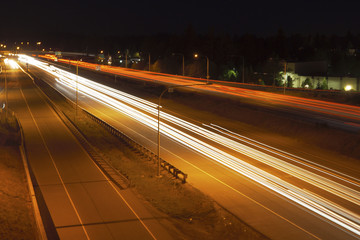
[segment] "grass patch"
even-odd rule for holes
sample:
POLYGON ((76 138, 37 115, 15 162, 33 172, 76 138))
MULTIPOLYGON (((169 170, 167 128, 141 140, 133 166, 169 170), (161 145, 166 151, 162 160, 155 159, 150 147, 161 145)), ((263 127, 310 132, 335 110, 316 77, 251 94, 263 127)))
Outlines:
POLYGON ((19 130, 15 117, 9 114, 7 119, 4 117, 5 113, 3 111, 0 115, 1 119, 0 126, 0 239, 36 239, 36 229, 35 220, 33 214, 32 204, 27 186, 25 173, 19 150, 19 145, 21 141, 21 138, 19 130))

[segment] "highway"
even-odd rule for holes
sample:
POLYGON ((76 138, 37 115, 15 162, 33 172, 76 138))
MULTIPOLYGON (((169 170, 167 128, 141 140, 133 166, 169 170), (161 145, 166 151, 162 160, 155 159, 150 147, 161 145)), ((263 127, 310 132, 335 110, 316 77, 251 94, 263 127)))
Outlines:
MULTIPOLYGON (((360 201, 360 180, 355 176, 348 175, 317 163, 251 139, 217 125, 206 123, 191 122, 172 115, 166 112, 161 112, 161 149, 162 157, 189 175, 189 182, 197 188, 209 195, 228 210, 253 227, 272 239, 355 239, 360 237, 359 205, 360 201)), ((83 108, 114 126, 156 153, 157 105, 120 91, 99 84, 28 57, 23 56, 20 61, 29 63, 31 72, 45 80, 51 85, 68 98, 74 100, 75 88, 79 89, 79 105, 83 108)), ((331 114, 338 112, 343 114, 341 118, 351 117, 357 118, 359 114, 351 109, 346 111, 341 107, 335 110, 327 110, 331 114)), ((214 86, 194 86, 192 91, 213 91, 214 86)), ((326 110, 326 105, 320 107, 326 110)))
POLYGON ((165 229, 157 220, 160 216, 151 214, 148 209, 143 206, 142 201, 135 197, 134 193, 128 189, 120 189, 104 175, 68 128, 54 111, 47 101, 45 95, 36 87, 31 78, 20 69, 15 61, 8 60, 9 105, 15 112, 23 128, 25 141, 26 153, 30 168, 35 180, 34 186, 42 215, 49 239, 172 239, 171 235, 165 229))
MULTIPOLYGON (((215 85, 211 88, 207 88, 206 91, 219 95, 223 94, 241 98, 250 101, 256 101, 261 105, 278 109, 281 108, 288 112, 299 112, 303 115, 310 114, 310 118, 315 118, 318 122, 323 122, 332 127, 335 127, 350 131, 357 132, 360 130, 360 107, 336 103, 298 97, 255 90, 243 88, 240 83, 232 83, 213 80, 208 80, 215 85)), ((206 80, 197 78, 187 77, 161 73, 142 71, 138 70, 90 63, 79 61, 64 59, 58 59, 53 55, 41 55, 38 57, 46 58, 52 60, 56 60, 61 63, 69 64, 80 67, 118 75, 135 79, 140 79, 144 81, 156 82, 168 84, 190 84, 206 80)), ((198 86, 199 90, 204 87, 198 86)))

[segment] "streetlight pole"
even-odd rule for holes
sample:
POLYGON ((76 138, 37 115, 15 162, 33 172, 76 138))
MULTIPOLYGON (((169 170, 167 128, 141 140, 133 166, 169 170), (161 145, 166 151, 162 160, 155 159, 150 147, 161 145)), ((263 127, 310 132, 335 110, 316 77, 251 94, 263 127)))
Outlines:
MULTIPOLYGON (((207 65, 206 63, 207 67, 207 72, 206 79, 207 79, 206 83, 210 82, 209 81, 210 76, 209 75, 209 58, 207 56, 203 56, 206 57, 207 65)), ((200 56, 198 54, 194 54, 194 57, 197 58, 200 56)))
POLYGON ((183 72, 183 76, 185 76, 185 67, 184 54, 182 54, 183 59, 181 60, 183 60, 182 62, 182 66, 183 70, 182 68, 183 72))
POLYGON ((244 83, 244 56, 242 56, 242 83, 244 83))
POLYGON ((210 75, 209 77, 209 59, 206 55, 207 63, 207 74, 206 79, 207 77, 207 83, 208 83, 210 75))
POLYGON ((161 101, 162 97, 167 91, 171 91, 175 88, 187 87, 201 85, 211 85, 208 83, 195 83, 197 84, 179 85, 166 87, 166 88, 160 95, 158 101, 158 107, 157 105, 158 111, 158 117, 157 115, 158 120, 158 124, 157 139, 157 153, 158 167, 157 176, 160 177, 160 171, 161 165, 160 158, 161 160, 160 153, 160 115, 161 101))
POLYGON ((125 54, 125 68, 127 68, 127 59, 128 49, 126 49, 125 54))
POLYGON ((6 76, 7 72, 6 64, 4 61, 4 72, 5 88, 5 119, 7 119, 8 111, 8 93, 7 78, 7 74, 6 76))
POLYGON ((285 94, 286 88, 287 74, 286 76, 287 72, 286 74, 287 70, 287 64, 285 61, 284 71, 285 75, 284 84, 283 94, 285 94))
POLYGON ((77 60, 76 71, 76 105, 75 120, 76 120, 78 113, 78 64, 79 60, 77 60))

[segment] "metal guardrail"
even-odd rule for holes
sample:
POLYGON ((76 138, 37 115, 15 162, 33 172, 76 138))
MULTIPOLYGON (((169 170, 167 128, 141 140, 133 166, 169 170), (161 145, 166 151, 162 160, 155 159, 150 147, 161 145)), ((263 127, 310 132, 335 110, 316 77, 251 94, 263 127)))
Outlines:
MULTIPOLYGON (((94 121, 104 127, 112 134, 117 137, 123 142, 130 148, 136 151, 149 160, 153 161, 156 164, 158 159, 157 155, 128 136, 113 126, 104 121, 90 113, 86 110, 78 106, 80 110, 88 116, 94 121)), ((186 178, 187 180, 188 175, 183 172, 182 171, 166 161, 160 157, 160 166, 162 167, 175 177, 177 179, 181 179, 182 183, 186 183, 186 178)), ((34 81, 41 85, 43 83, 52 88, 53 87, 44 81, 39 82, 39 78, 34 78, 34 81)), ((76 104, 60 93, 68 103, 74 107, 76 106, 76 104)), ((53 88, 56 92, 58 90, 53 88)))
MULTIPOLYGON (((157 163, 158 159, 157 155, 131 138, 114 127, 102 120, 97 117, 86 111, 83 112, 86 114, 92 119, 96 122, 100 124, 104 127, 112 134, 119 138, 129 147, 137 151, 143 155, 148 159, 154 161, 152 162, 157 163)), ((165 159, 160 158, 160 165, 170 173, 176 178, 182 180, 182 183, 185 183, 188 175, 184 173, 180 170, 171 164, 164 160, 165 159)))

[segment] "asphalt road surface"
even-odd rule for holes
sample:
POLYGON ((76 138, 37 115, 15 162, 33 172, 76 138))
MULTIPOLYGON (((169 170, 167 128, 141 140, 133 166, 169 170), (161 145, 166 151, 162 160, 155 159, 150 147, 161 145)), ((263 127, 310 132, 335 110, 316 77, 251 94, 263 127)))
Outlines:
MULTIPOLYGON (((297 97, 243 88, 244 84, 226 82, 214 80, 208 80, 215 85, 210 88, 206 88, 199 86, 195 88, 205 89, 212 94, 239 97, 243 100, 257 102, 258 105, 279 110, 281 109, 288 113, 293 113, 303 117, 308 115, 307 120, 312 119, 326 124, 329 126, 338 128, 349 131, 358 132, 360 129, 360 107, 317 100, 297 97)), ((187 77, 161 73, 142 71, 138 70, 90 63, 64 59, 57 59, 57 62, 75 65, 84 68, 112 74, 119 76, 151 82, 155 82, 165 84, 170 84, 181 85, 202 82, 207 80, 197 78, 187 77)), ((48 55, 42 57, 54 60, 56 56, 48 55)))
POLYGON ((8 70, 9 92, 9 105, 15 112, 24 130, 27 155, 30 167, 36 179, 35 191, 41 193, 56 230, 50 239, 56 239, 56 234, 62 239, 171 239, 170 235, 159 223, 156 216, 152 215, 133 194, 130 190, 122 190, 115 186, 100 170, 46 101, 44 95, 34 84, 32 80, 19 69, 8 70))
MULTIPOLYGON (((310 160, 302 158, 244 137, 218 126, 187 122, 162 112, 161 136, 161 156, 168 161, 189 175, 188 181, 196 187, 213 198, 228 210, 253 227, 272 239, 356 239, 360 236, 359 227, 359 199, 360 181, 356 178, 314 163, 310 160)), ((43 79, 69 99, 75 100, 76 79, 78 79, 79 105, 83 108, 112 125, 156 153, 157 143, 156 138, 157 134, 156 105, 137 98, 94 83, 42 63, 31 62, 30 72, 43 79)))

